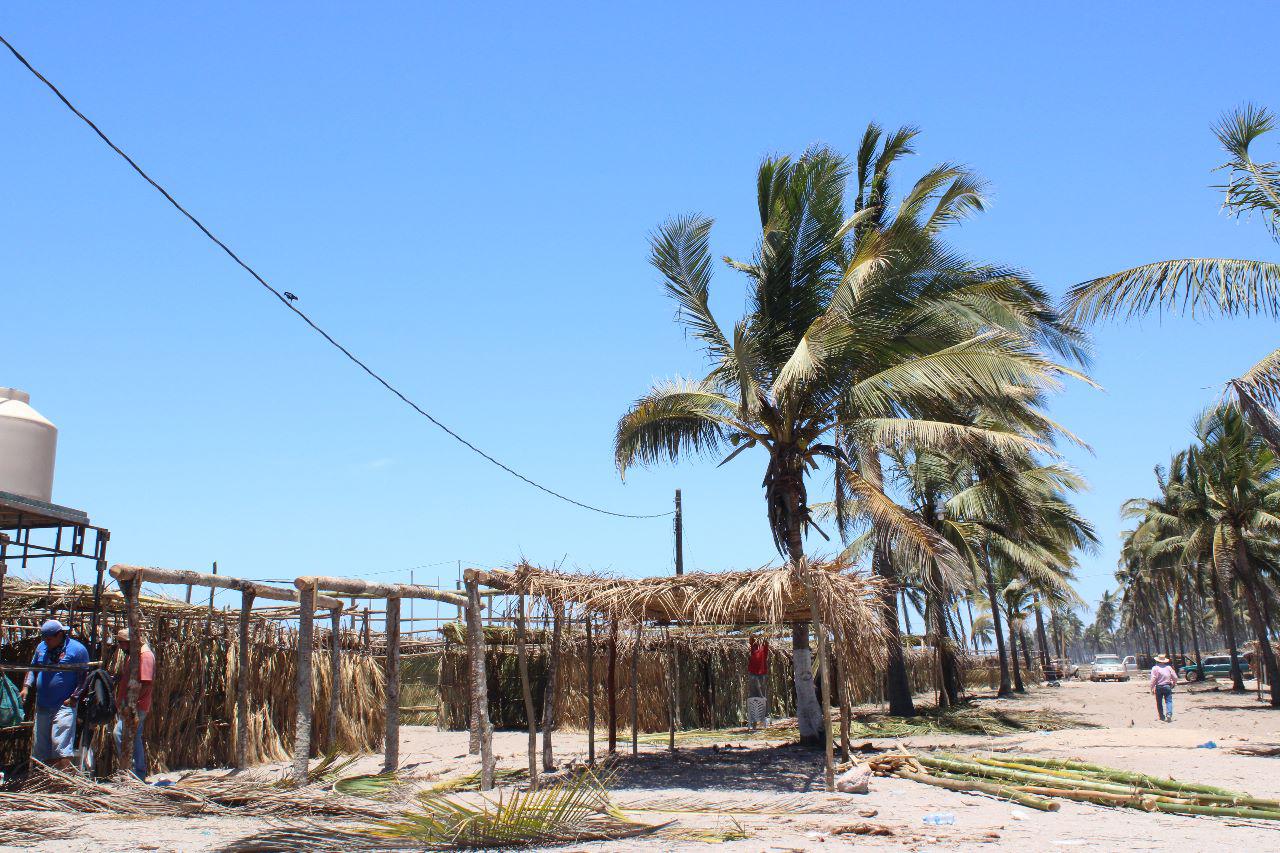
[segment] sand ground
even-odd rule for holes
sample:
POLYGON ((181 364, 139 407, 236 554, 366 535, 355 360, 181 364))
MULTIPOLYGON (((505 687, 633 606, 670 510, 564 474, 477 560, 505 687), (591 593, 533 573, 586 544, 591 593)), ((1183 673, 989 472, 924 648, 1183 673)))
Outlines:
MULTIPOLYGON (((778 814, 732 814, 749 838, 723 843, 649 837, 611 843, 575 844, 562 850, 786 851, 860 848, 1041 851, 1058 849, 1199 851, 1229 846, 1239 850, 1280 850, 1280 828, 1229 819, 1160 815, 1067 802, 1055 814, 1032 811, 981 796, 946 791, 895 778, 875 778, 867 795, 823 794, 821 754, 791 745, 736 741, 730 733, 716 745, 682 747, 674 760, 663 747, 642 746, 638 759, 624 761, 613 792, 620 804, 659 794, 699 803, 702 814, 637 814, 644 819, 676 818, 681 827, 728 827, 731 818, 716 813, 753 800, 778 814), (838 814, 788 814, 797 793, 832 805, 838 814), (837 827, 860 822, 883 826, 892 834, 881 836, 835 834, 837 827), (935 811, 954 814, 954 825, 930 828, 921 818, 935 811)), ((1037 688, 1026 696, 1011 700, 981 699, 999 706, 1051 709, 1079 714, 1099 728, 997 736, 932 736, 905 739, 907 747, 943 746, 1022 751, 1050 757, 1072 757, 1111 766, 1218 785, 1270 798, 1280 797, 1280 758, 1234 755, 1229 748, 1244 743, 1280 743, 1280 716, 1249 694, 1242 696, 1204 686, 1178 690, 1176 722, 1159 724, 1143 679, 1126 683, 1067 682, 1061 688, 1037 688), (1197 748, 1212 739, 1217 749, 1197 748)), ((45 819, 75 828, 75 839, 51 841, 22 849, 44 851, 209 851, 270 826, 266 820, 218 817, 134 819, 54 815, 45 819)), ((402 732, 401 757, 407 776, 443 779, 474 770, 465 732, 437 732, 434 727, 408 727, 402 732)), ((494 744, 501 767, 525 767, 525 733, 497 732, 494 744)), ((584 760, 587 740, 582 734, 556 733, 557 758, 584 760)), ((361 760, 358 771, 376 772, 379 762, 374 755, 361 760)), ((895 742, 880 739, 872 744, 890 748, 895 742)))

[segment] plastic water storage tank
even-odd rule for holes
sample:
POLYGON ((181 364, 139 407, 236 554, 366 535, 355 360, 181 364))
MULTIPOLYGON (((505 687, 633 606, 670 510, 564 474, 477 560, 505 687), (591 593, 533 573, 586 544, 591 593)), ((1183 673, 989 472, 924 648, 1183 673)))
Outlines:
POLYGON ((57 427, 29 405, 30 395, 18 389, 0 387, 0 490, 51 503, 57 439, 57 427))

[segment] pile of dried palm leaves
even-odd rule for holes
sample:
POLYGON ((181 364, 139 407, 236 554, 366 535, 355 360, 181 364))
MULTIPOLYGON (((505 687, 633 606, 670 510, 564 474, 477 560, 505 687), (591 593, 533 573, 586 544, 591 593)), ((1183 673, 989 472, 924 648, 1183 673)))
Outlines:
MULTIPOLYGON (((148 639, 158 661, 151 713, 145 727, 149 763, 153 771, 182 768, 228 766, 235 757, 236 674, 238 670, 237 613, 189 604, 153 595, 140 596, 148 639)), ((295 684, 297 633, 272 619, 253 618, 250 631, 249 762, 281 761, 290 757, 296 706, 295 684)), ((325 710, 330 702, 329 667, 315 666, 315 712, 312 745, 318 751, 366 752, 378 749, 385 729, 382 666, 355 632, 342 632, 341 718, 335 744, 328 743, 325 710)), ((39 622, 52 616, 72 626, 72 634, 87 641, 93 587, 32 584, 7 576, 0 614, 0 662, 28 662, 39 638, 39 622)), ((107 634, 123 626, 123 600, 118 591, 107 590, 102 597, 107 634)), ((94 744, 101 766, 108 766, 115 748, 105 731, 100 731, 94 744)), ((121 663, 115 645, 107 647, 105 666, 117 672, 121 663)), ((317 648, 329 647, 329 632, 316 630, 317 648)))
POLYGON ((7 847, 24 847, 54 840, 67 840, 73 837, 70 821, 55 821, 45 814, 21 813, 0 814, 0 843, 7 847))
POLYGON ((1280 820, 1280 802, 1203 784, 1185 782, 1075 761, 1024 755, 960 755, 938 752, 930 754, 899 753, 879 756, 868 762, 874 771, 956 791, 981 793, 1043 811, 1057 811, 1061 799, 1154 812, 1274 820, 1280 820))

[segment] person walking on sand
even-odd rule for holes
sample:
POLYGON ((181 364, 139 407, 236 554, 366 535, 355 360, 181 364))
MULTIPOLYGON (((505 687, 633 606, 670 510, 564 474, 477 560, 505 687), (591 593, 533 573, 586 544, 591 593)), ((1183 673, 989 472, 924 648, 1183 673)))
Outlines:
POLYGON ((1157 709, 1160 721, 1165 722, 1173 722, 1173 693, 1174 687, 1179 681, 1176 671, 1170 664, 1169 658, 1163 655, 1157 655, 1154 659, 1155 665, 1151 668, 1150 685, 1150 692, 1155 696, 1157 709))
POLYGON ((61 771, 70 771, 75 751, 75 739, 77 706, 87 672, 73 667, 88 664, 89 656, 85 646, 69 636, 66 626, 50 618, 40 626, 41 639, 31 660, 32 666, 67 666, 65 671, 29 671, 20 692, 20 699, 25 702, 30 687, 36 687, 36 711, 32 741, 32 757, 61 771))
MULTIPOLYGON (((154 654, 149 645, 143 644, 138 653, 140 657, 139 690, 137 700, 137 719, 133 755, 133 771, 136 777, 145 781, 147 768, 143 732, 144 722, 151 709, 156 662, 154 654)), ((130 634, 127 629, 120 629, 116 636, 117 643, 126 656, 121 674, 117 682, 116 697, 117 708, 123 709, 127 703, 129 674, 133 663, 133 652, 130 634)), ((124 719, 117 720, 113 733, 118 755, 123 755, 124 719)))
POLYGON ((767 709, 766 686, 768 670, 768 659, 769 649, 767 641, 752 635, 750 639, 750 646, 748 666, 749 689, 748 694, 748 727, 753 731, 763 724, 767 725, 767 709))

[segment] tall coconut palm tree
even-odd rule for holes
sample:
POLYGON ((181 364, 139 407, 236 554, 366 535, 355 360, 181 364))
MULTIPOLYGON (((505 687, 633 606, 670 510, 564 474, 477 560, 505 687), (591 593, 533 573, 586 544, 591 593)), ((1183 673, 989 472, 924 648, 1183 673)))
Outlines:
MULTIPOLYGON (((898 634, 897 589, 886 553, 890 547, 957 571, 963 566, 956 552, 917 516, 897 505, 885 492, 879 457, 883 448, 903 439, 944 451, 997 453, 1040 446, 1021 434, 975 426, 961 416, 978 405, 1000 410, 1027 400, 1074 372, 1041 354, 1042 347, 1075 359, 1083 355, 1080 334, 1057 317, 1041 290, 1012 270, 970 263, 940 242, 944 229, 982 207, 980 183, 971 173, 947 163, 930 169, 893 205, 890 198, 891 167, 910 150, 916 131, 908 127, 888 135, 870 125, 853 164, 830 149, 814 149, 797 158, 768 158, 758 170, 756 187, 762 236, 750 261, 726 261, 749 280, 746 315, 727 333, 709 309, 712 262, 709 243, 712 220, 698 216, 679 217, 661 226, 651 240, 652 257, 688 331, 704 348, 711 366, 702 378, 661 382, 638 400, 619 421, 615 445, 620 473, 636 465, 728 451, 721 464, 753 449, 765 455, 764 490, 769 525, 778 551, 803 572, 805 532, 814 526, 805 479, 823 465, 835 470, 841 531, 859 519, 874 527, 874 569, 887 579, 882 602, 891 636, 889 686, 891 713, 913 713, 898 634), (857 188, 851 207, 844 190, 851 179, 857 188)), ((802 739, 817 738, 822 718, 813 695, 806 626, 793 631, 798 712, 802 739)))

